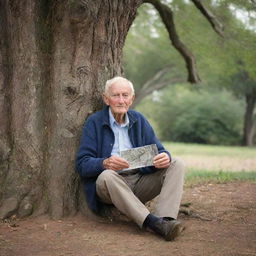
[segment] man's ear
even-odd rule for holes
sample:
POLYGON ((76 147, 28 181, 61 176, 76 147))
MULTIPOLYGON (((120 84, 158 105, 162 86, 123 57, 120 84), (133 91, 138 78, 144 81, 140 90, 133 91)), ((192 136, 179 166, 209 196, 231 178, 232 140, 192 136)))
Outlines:
POLYGON ((132 99, 131 104, 132 104, 135 98, 135 93, 132 97, 132 99))
POLYGON ((105 104, 108 105, 109 105, 109 101, 108 98, 105 93, 102 95, 102 98, 105 104))

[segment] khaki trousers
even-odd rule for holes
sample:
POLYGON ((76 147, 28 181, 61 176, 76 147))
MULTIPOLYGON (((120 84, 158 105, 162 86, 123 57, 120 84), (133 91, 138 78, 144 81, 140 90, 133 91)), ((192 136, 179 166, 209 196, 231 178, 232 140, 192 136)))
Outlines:
POLYGON ((159 217, 171 217, 176 219, 178 214, 181 199, 183 190, 183 186, 184 172, 185 168, 183 163, 177 159, 172 159, 170 166, 166 169, 162 169, 152 174, 147 174, 143 175, 139 173, 129 175, 121 174, 111 170, 104 170, 98 177, 96 183, 96 188, 97 194, 102 202, 109 204, 113 204, 116 208, 135 222, 142 228, 145 219, 150 212, 144 204, 159 195, 155 207, 153 214, 159 217))

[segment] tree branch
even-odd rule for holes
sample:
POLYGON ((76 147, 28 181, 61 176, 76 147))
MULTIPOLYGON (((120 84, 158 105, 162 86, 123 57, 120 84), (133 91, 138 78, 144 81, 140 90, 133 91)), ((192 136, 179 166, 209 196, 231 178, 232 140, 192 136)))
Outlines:
POLYGON ((252 6, 252 8, 255 12, 256 10, 256 0, 251 0, 252 6))
POLYGON ((194 4, 199 10, 206 18, 209 22, 215 31, 217 33, 221 36, 223 37, 224 36, 223 31, 224 30, 223 26, 218 20, 201 2, 201 0, 191 0, 194 4))
POLYGON ((147 81, 146 82, 136 94, 136 96, 132 106, 133 108, 140 103, 142 99, 153 92, 153 91, 162 89, 167 86, 171 84, 174 84, 180 82, 184 82, 186 81, 182 78, 177 76, 178 77, 168 78, 162 78, 164 74, 166 74, 169 70, 169 68, 164 68, 156 73, 152 78, 147 81))
POLYGON ((163 77, 167 72, 168 74, 169 68, 170 67, 165 67, 167 68, 164 68, 157 72, 154 76, 154 77, 150 79, 145 83, 144 84, 140 90, 140 91, 144 91, 145 89, 150 87, 151 86, 153 85, 151 84, 157 83, 161 77, 163 77))
POLYGON ((142 2, 147 3, 149 3, 153 5, 159 13, 164 24, 169 34, 169 37, 172 43, 172 44, 180 54, 181 54, 185 61, 188 72, 188 78, 187 80, 192 83, 196 83, 200 81, 200 78, 197 72, 197 70, 194 56, 193 55, 183 43, 184 42, 181 42, 177 33, 176 28, 174 23, 173 14, 172 10, 166 5, 161 3, 159 0, 145 0, 142 2))

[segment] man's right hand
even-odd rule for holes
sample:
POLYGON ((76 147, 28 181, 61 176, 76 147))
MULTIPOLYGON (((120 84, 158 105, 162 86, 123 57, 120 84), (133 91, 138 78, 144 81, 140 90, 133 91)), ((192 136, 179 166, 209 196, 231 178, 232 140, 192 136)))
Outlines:
POLYGON ((111 170, 118 171, 129 167, 129 166, 128 162, 124 159, 118 156, 114 155, 108 158, 103 161, 103 166, 106 171, 106 169, 111 170))

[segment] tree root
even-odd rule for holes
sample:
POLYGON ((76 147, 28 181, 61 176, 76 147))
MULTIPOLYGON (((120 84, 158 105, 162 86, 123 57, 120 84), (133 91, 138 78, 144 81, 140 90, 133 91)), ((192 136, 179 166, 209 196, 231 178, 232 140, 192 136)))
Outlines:
POLYGON ((211 221, 214 219, 206 217, 205 217, 198 213, 197 213, 191 209, 187 209, 193 204, 188 202, 189 203, 185 203, 181 204, 181 209, 180 207, 179 213, 183 214, 192 218, 196 218, 199 219, 203 221, 211 221))

